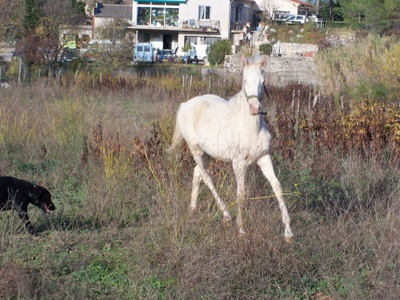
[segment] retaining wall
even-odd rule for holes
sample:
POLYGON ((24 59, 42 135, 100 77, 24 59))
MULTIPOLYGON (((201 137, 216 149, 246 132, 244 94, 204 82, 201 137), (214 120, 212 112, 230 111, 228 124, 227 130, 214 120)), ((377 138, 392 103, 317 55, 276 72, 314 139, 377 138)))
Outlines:
MULTIPOLYGON (((264 70, 266 74, 266 82, 275 85, 285 85, 294 82, 298 82, 308 84, 318 85, 318 78, 315 69, 314 61, 313 57, 297 56, 299 57, 267 57, 267 62, 264 70)), ((227 73, 241 73, 242 69, 240 61, 242 55, 238 54, 225 56, 224 68, 227 73)))

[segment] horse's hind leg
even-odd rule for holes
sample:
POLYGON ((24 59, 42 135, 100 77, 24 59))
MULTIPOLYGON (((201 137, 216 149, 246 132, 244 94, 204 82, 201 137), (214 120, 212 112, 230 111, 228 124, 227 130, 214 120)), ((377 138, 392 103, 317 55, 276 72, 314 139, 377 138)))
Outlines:
POLYGON ((285 204, 283 196, 283 192, 281 184, 277 178, 274 171, 271 158, 269 154, 262 157, 256 162, 261 169, 264 175, 269 181, 276 196, 278 200, 280 209, 282 214, 282 221, 285 227, 285 232, 284 237, 289 241, 293 236, 293 234, 290 225, 290 219, 287 208, 285 204))
POLYGON ((196 209, 197 205, 197 201, 200 184, 202 180, 201 173, 201 172, 198 166, 195 166, 193 173, 192 191, 191 195, 191 199, 190 210, 193 211, 196 209))
POLYGON ((217 203, 218 207, 222 212, 225 221, 228 221, 232 218, 226 208, 225 204, 219 196, 213 183, 211 177, 205 167, 204 162, 202 155, 195 155, 193 149, 192 151, 193 157, 197 165, 195 168, 194 173, 193 184, 193 188, 197 188, 194 190, 192 190, 192 199, 191 206, 192 208, 194 203, 196 206, 197 200, 198 188, 200 183, 199 179, 194 177, 200 173, 201 178, 208 187, 212 193, 217 203))

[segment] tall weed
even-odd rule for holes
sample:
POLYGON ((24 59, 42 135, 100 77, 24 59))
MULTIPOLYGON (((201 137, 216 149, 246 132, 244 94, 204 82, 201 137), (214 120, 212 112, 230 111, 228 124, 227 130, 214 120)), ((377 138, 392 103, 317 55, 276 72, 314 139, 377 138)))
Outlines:
POLYGON ((30 118, 30 113, 26 111, 20 111, 17 109, 10 109, 4 105, 0 105, 0 143, 2 147, 6 152, 15 150, 15 148, 23 146, 23 144, 28 143, 28 144, 37 137, 36 128, 37 124, 31 122, 30 118))
POLYGON ((354 99, 362 99, 372 95, 374 86, 384 86, 391 92, 395 92, 393 85, 389 84, 385 79, 390 77, 390 73, 394 71, 389 69, 387 64, 394 56, 393 55, 396 48, 397 41, 391 37, 382 37, 371 34, 364 38, 358 40, 357 43, 343 46, 327 48, 319 52, 316 58, 318 73, 321 77, 321 87, 324 94, 333 95, 343 94, 348 95, 354 99), (362 85, 367 89, 364 91, 358 87, 362 85), (352 91, 357 91, 357 93, 352 93, 352 91))
POLYGON ((46 111, 48 124, 43 130, 43 140, 47 147, 52 150, 50 153, 75 161, 81 157, 83 146, 83 138, 85 130, 85 111, 83 102, 78 99, 72 99, 64 98, 46 104, 45 109, 46 111))

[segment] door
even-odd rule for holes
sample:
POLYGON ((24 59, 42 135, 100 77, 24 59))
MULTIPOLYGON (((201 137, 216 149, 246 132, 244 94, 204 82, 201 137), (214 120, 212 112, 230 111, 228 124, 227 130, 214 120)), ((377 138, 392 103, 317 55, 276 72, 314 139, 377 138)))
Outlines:
POLYGON ((163 49, 173 49, 171 48, 172 46, 172 35, 164 34, 163 37, 163 49))

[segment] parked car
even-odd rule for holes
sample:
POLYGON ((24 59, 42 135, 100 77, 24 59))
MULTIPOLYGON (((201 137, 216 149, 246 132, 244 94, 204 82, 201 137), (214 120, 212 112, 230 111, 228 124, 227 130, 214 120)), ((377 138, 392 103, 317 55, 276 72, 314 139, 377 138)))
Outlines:
POLYGON ((89 62, 94 62, 96 60, 96 56, 98 52, 96 49, 86 49, 81 55, 84 61, 89 62))
POLYGON ((64 48, 62 53, 61 56, 61 62, 65 63, 66 62, 71 62, 77 58, 78 56, 77 49, 72 49, 67 47, 65 48, 64 48))
POLYGON ((177 55, 176 58, 176 62, 186 64, 188 63, 188 58, 187 54, 180 54, 182 55, 177 55))
POLYGON ((289 17, 286 21, 286 24, 304 24, 310 21, 309 20, 305 15, 295 15, 297 16, 293 16, 289 17))
POLYGON ((315 23, 315 24, 317 28, 321 28, 325 26, 325 22, 323 21, 324 20, 315 15, 313 15, 309 16, 310 23, 311 22, 315 23))
POLYGON ((173 62, 174 60, 174 55, 172 51, 173 50, 163 49, 159 49, 158 51, 157 49, 156 62, 173 62))
POLYGON ((87 47, 88 48, 83 48, 80 50, 80 54, 84 61, 89 62, 94 62, 96 59, 96 55, 98 58, 98 54, 101 52, 108 52, 112 49, 113 43, 109 40, 99 40, 95 39, 90 41, 87 47))
POLYGON ((277 19, 273 20, 279 24, 283 24, 286 23, 286 22, 289 18, 295 16, 293 15, 287 15, 287 16, 277 19))

